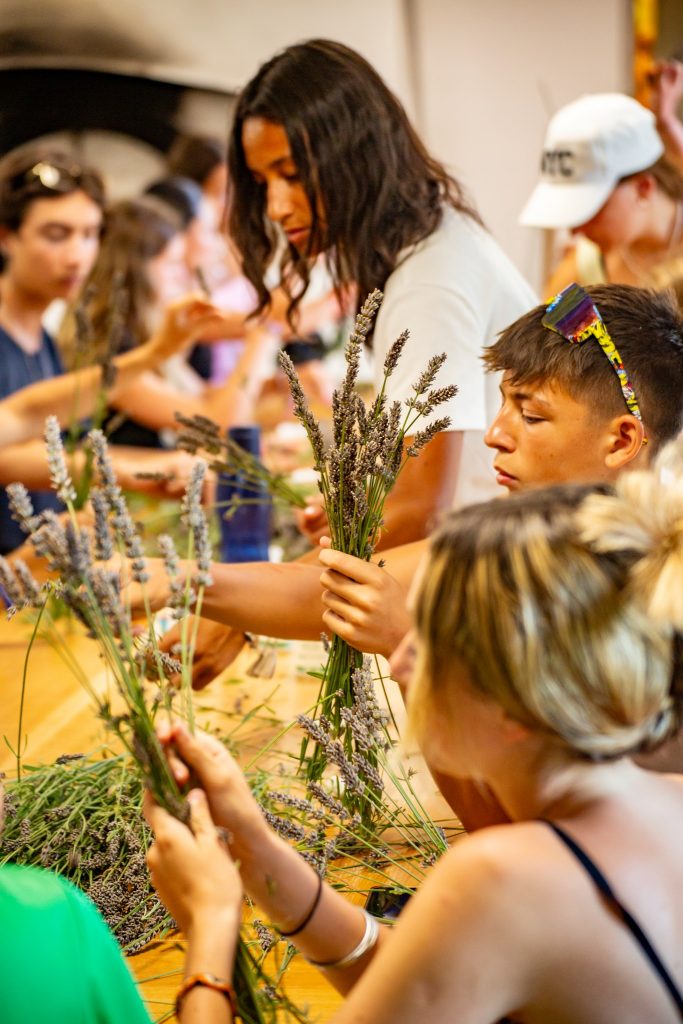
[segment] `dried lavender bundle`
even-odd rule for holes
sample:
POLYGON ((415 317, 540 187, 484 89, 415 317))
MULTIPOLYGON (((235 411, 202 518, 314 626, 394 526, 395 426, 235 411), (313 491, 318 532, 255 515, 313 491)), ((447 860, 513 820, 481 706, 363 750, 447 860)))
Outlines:
POLYGON ((457 393, 456 385, 434 388, 434 381, 446 358, 445 354, 432 358, 413 386, 413 394, 403 405, 395 401, 387 408, 386 384, 398 364, 409 333, 404 331, 391 347, 385 359, 383 383, 375 400, 368 409, 356 391, 360 353, 382 299, 381 293, 376 290, 367 298, 358 315, 345 352, 347 370, 343 381, 333 396, 333 441, 326 446, 319 426, 308 407, 304 392, 292 363, 286 353, 280 352, 280 362, 289 382, 296 414, 307 430, 320 480, 319 486, 324 498, 333 547, 368 560, 379 538, 385 501, 407 460, 416 456, 435 435, 449 426, 449 417, 438 418, 422 430, 415 430, 416 424, 457 393), (412 444, 405 450, 404 440, 412 436, 412 444))
MULTIPOLYGON (((120 584, 119 574, 98 559, 109 559, 116 553, 126 557, 133 581, 143 587, 149 578, 140 537, 116 478, 103 433, 94 429, 87 438, 101 485, 92 492, 95 521, 94 536, 77 522, 74 507, 75 493, 66 462, 59 424, 53 416, 46 421, 46 443, 53 486, 67 506, 68 514, 64 522, 51 511, 35 516, 26 489, 17 483, 7 488, 13 515, 28 534, 37 554, 46 558, 49 568, 58 574, 59 595, 99 644, 125 705, 124 714, 112 714, 107 700, 91 692, 103 720, 138 760, 144 778, 159 803, 180 818, 186 817, 185 801, 176 784, 156 736, 153 717, 154 705, 147 702, 146 679, 156 679, 164 685, 179 665, 160 652, 151 627, 148 641, 141 649, 120 584)), ((205 464, 197 463, 182 508, 197 559, 197 569, 192 581, 199 594, 210 579, 210 550, 207 527, 200 501, 205 464)), ((11 566, 1 562, 0 578, 15 606, 43 604, 46 599, 24 565, 11 566)), ((182 674, 190 680, 193 645, 183 645, 182 674)), ((177 596, 178 611, 187 612, 195 591, 185 588, 177 596)), ((56 644, 64 644, 57 629, 49 634, 56 644)), ((167 546, 164 553, 168 566, 173 562, 167 546)), ((151 614, 148 610, 148 623, 153 626, 151 614)), ((164 705, 170 710, 170 695, 164 705)))
POLYGON ((145 855, 152 837, 141 815, 142 787, 139 775, 131 771, 128 759, 122 756, 89 761, 80 755, 63 755, 55 763, 28 770, 21 779, 7 782, 5 805, 6 815, 0 843, 0 862, 43 866, 62 875, 83 889, 96 904, 124 950, 132 953, 173 923, 150 884, 145 855))
MULTIPOLYGON (((402 406, 400 402, 387 403, 386 383, 397 366, 409 335, 404 331, 389 350, 385 360, 382 386, 372 405, 367 409, 356 390, 361 350, 383 297, 378 290, 368 296, 359 313, 345 351, 347 371, 333 398, 333 440, 326 446, 319 426, 307 405, 305 395, 290 358, 282 351, 279 359, 289 382, 296 414, 306 429, 312 447, 333 548, 369 561, 380 536, 385 502, 407 460, 417 456, 434 435, 450 425, 449 417, 438 418, 419 431, 415 425, 457 394, 456 386, 434 387, 435 378, 446 360, 446 354, 432 358, 413 386, 413 394, 402 406), (404 446, 407 437, 412 438, 410 446, 404 446)), ((318 715, 322 709, 331 723, 335 744, 340 744, 351 766, 355 757, 368 761, 367 787, 376 794, 382 788, 374 770, 376 760, 372 751, 363 751, 363 739, 344 710, 353 707, 353 673, 362 668, 362 655, 335 635, 328 655, 318 700, 318 715)), ((314 749, 304 740, 301 755, 309 780, 319 779, 331 761, 341 773, 340 791, 350 809, 370 813, 370 804, 364 789, 359 789, 354 774, 344 773, 333 755, 338 749, 309 734, 314 749)))
POLYGON ((352 707, 343 709, 343 716, 355 733, 360 750, 348 756, 324 713, 315 718, 305 714, 297 715, 296 722, 300 728, 323 747, 338 776, 357 793, 361 792, 375 809, 372 817, 357 810, 352 813, 336 794, 334 780, 309 781, 303 791, 301 777, 287 773, 284 763, 271 775, 262 772, 258 785, 259 797, 266 819, 277 832, 296 844, 299 852, 323 874, 327 874, 336 889, 346 889, 344 877, 349 867, 347 860, 337 868, 331 862, 346 854, 352 854, 353 865, 363 861, 379 872, 383 864, 387 866, 386 881, 392 881, 393 865, 400 864, 403 878, 407 874, 419 884, 425 867, 435 862, 448 848, 447 836, 425 809, 412 784, 413 769, 402 764, 397 750, 389 743, 386 728, 387 712, 376 702, 370 657, 365 657, 362 668, 355 673, 353 682, 354 696, 352 707))

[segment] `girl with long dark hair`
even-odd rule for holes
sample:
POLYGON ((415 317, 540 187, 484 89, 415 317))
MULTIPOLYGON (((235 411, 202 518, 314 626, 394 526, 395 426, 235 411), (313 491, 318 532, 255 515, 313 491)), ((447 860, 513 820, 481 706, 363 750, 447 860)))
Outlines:
POLYGON ((372 339, 378 379, 388 347, 402 330, 409 328, 412 336, 390 384, 389 400, 408 398, 413 382, 431 355, 446 351, 448 358, 440 380, 457 383, 461 392, 445 413, 451 416, 451 428, 434 439, 420 458, 411 461, 387 507, 386 524, 392 545, 424 535, 436 512, 454 502, 462 504, 492 492, 494 485, 486 461, 482 434, 497 404, 496 381, 486 384, 479 356, 500 330, 535 303, 530 289, 487 232, 458 182, 427 152, 399 102, 370 64, 354 51, 336 42, 315 40, 289 47, 264 65, 239 96, 229 145, 230 195, 230 233, 242 255, 244 272, 257 290, 260 310, 267 310, 271 293, 268 271, 279 254, 280 280, 290 298, 289 317, 295 323, 313 260, 323 252, 339 293, 354 287, 360 300, 375 287, 386 293, 372 339))

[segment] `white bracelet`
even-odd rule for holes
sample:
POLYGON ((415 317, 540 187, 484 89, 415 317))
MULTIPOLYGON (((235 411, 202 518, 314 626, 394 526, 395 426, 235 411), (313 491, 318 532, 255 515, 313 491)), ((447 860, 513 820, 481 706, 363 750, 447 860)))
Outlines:
POLYGON ((338 960, 322 962, 306 958, 313 966, 326 969, 339 969, 350 965, 358 961, 362 956, 376 945, 379 935, 379 923, 377 919, 366 911, 362 910, 365 920, 365 926, 364 933, 356 947, 349 953, 338 960))

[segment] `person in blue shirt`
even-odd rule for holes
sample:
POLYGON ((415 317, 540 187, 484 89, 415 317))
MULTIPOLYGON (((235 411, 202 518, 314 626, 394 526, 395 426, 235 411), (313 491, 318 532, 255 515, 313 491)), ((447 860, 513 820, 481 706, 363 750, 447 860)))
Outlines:
MULTIPOLYGON (((79 166, 68 154, 33 144, 8 154, 0 165, 0 400, 30 385, 54 379, 63 373, 62 357, 43 323, 45 312, 54 300, 72 300, 79 294, 98 254, 105 198, 104 185, 97 171, 79 166)), ((221 321, 216 309, 194 296, 170 309, 157 330, 154 345, 141 357, 132 356, 132 363, 145 370, 221 321)), ((0 435, 0 485, 19 479, 29 490, 36 511, 60 507, 55 495, 49 489, 49 472, 42 441, 5 446, 0 435)), ((123 487, 141 488, 135 474, 142 469, 176 473, 175 490, 187 477, 192 463, 183 452, 146 456, 121 449, 113 452, 119 481, 123 487)), ((23 542, 23 534, 10 516, 4 491, 0 489, 0 554, 10 552, 23 542)), ((71 414, 63 417, 64 424, 92 412, 92 395, 75 389, 71 414)))
MULTIPOLYGON (((105 194, 104 185, 98 172, 75 164, 67 155, 37 147, 27 147, 8 155, 0 168, 0 249, 2 256, 2 277, 0 285, 0 397, 5 397, 32 383, 60 375, 64 369, 53 340, 43 326, 43 316, 48 306, 56 299, 71 299, 78 293, 97 255, 105 194)), ((15 450, 17 476, 29 487, 35 511, 60 507, 55 494, 38 486, 45 474, 43 457, 35 461, 23 448, 15 450)), ((4 492, 0 497, 0 552, 7 553, 22 543, 23 534, 10 515, 4 492)), ((11 452, 3 455, 12 462, 11 452)))

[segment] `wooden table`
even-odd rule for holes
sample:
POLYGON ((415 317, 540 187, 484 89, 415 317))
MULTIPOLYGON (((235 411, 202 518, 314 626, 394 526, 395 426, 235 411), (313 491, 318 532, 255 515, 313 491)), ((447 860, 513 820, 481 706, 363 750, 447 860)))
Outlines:
MULTIPOLYGON (((0 622, 0 732, 16 750, 22 682, 25 668, 25 702, 21 735, 23 764, 46 763, 65 753, 89 753, 104 741, 103 725, 94 715, 90 697, 48 641, 36 639, 27 665, 26 650, 31 631, 25 622, 17 620, 0 622)), ((300 740, 296 735, 280 737, 281 723, 289 723, 296 714, 313 706, 319 683, 305 673, 319 667, 324 657, 320 644, 298 643, 279 647, 274 679, 251 679, 245 674, 255 655, 246 649, 237 661, 196 698, 199 722, 220 724, 222 714, 234 709, 236 700, 245 713, 265 702, 273 714, 249 719, 249 726, 240 731, 240 757, 245 764, 274 737, 278 736, 278 747, 289 744, 293 751, 300 740)), ((178 985, 184 956, 183 941, 176 935, 153 943, 129 959, 154 1020, 171 1010, 178 985)), ((287 993, 296 1004, 309 1007, 316 1022, 329 1021, 341 999, 319 973, 297 957, 287 970, 287 993)), ((86 639, 79 626, 67 623, 61 625, 70 653, 86 672, 92 686, 100 693, 108 684, 96 644, 86 639)), ((423 771, 420 795, 435 819, 450 818, 428 775, 423 771)), ((0 770, 14 775, 16 760, 3 741, 0 751, 0 770)), ((367 888, 373 881, 367 870, 358 878, 358 889, 367 888)), ((393 708, 401 703, 391 694, 393 708)))

